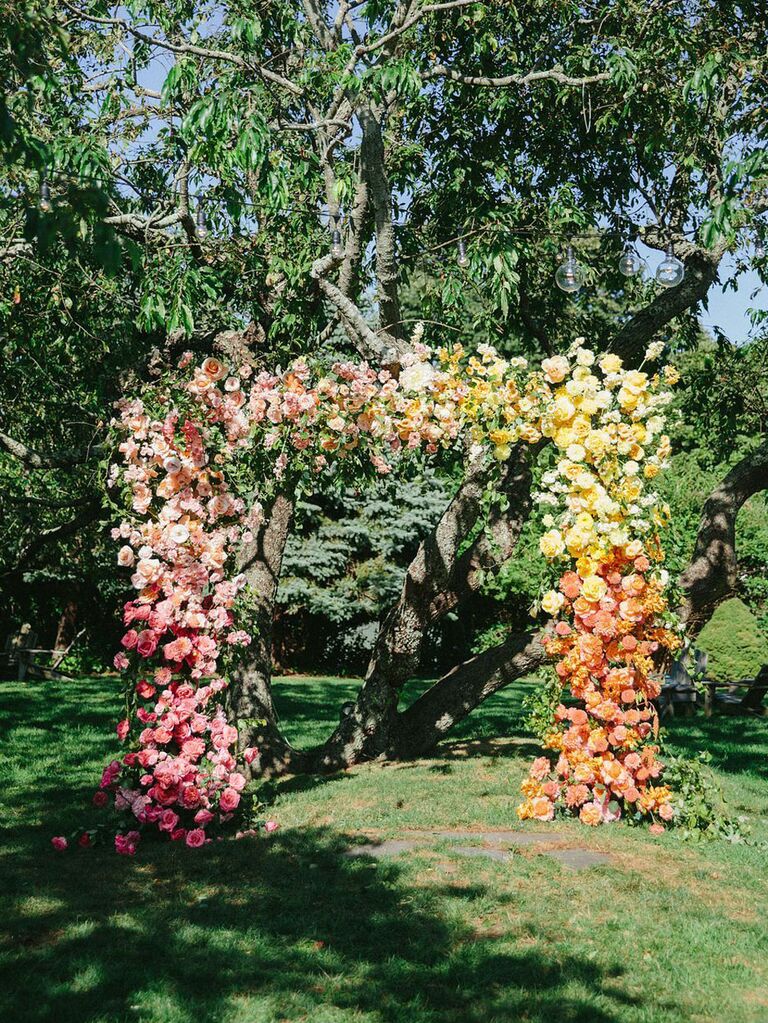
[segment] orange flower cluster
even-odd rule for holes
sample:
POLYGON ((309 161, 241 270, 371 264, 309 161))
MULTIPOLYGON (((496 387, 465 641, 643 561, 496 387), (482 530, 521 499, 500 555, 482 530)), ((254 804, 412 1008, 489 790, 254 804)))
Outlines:
POLYGON ((621 549, 614 549, 611 559, 585 578, 576 571, 564 572, 558 588, 564 599, 553 633, 545 642, 547 653, 554 659, 557 674, 583 706, 557 706, 552 729, 543 742, 557 757, 554 767, 547 756, 535 761, 522 789, 527 798, 519 809, 520 818, 551 820, 558 805, 577 813, 584 823, 593 825, 618 819, 623 813, 650 814, 668 822, 674 815, 667 786, 653 784, 663 771, 652 740, 656 714, 650 702, 659 694, 659 683, 654 674, 654 659, 662 648, 673 651, 679 644, 677 633, 657 623, 668 607, 658 579, 647 576, 652 563, 644 554, 630 560, 621 549))

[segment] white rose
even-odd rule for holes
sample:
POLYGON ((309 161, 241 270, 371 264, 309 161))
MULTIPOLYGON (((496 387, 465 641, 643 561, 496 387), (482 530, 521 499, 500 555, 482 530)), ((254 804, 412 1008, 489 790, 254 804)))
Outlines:
POLYGON ((416 392, 425 390, 433 380, 435 375, 435 370, 429 362, 418 362, 402 370, 399 379, 400 388, 406 391, 416 392))
POLYGON ((170 537, 173 543, 178 544, 183 544, 189 539, 189 531, 187 527, 180 523, 178 523, 172 527, 170 531, 170 537))
POLYGON ((133 566, 135 558, 134 553, 131 547, 127 545, 122 546, 118 552, 117 561, 118 565, 124 567, 129 567, 133 566))

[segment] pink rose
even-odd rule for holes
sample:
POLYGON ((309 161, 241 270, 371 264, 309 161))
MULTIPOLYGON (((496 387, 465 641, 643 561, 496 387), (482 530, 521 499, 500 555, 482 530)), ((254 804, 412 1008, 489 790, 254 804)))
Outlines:
POLYGON ((153 655, 158 645, 158 638, 156 633, 151 630, 144 630, 138 634, 137 640, 136 649, 140 656, 147 658, 153 655))
POLYGON ((91 840, 90 835, 85 831, 78 840, 78 845, 83 848, 87 848, 91 846, 91 840))
POLYGON ((179 820, 178 816, 172 809, 165 809, 161 815, 158 824, 160 830, 171 832, 176 828, 179 820))
POLYGON ((204 830, 201 827, 187 832, 185 840, 188 847, 195 848, 199 847, 205 844, 206 838, 204 830))
POLYGON ((265 823, 264 828, 267 833, 272 832, 278 829, 279 825, 276 821, 270 820, 265 823))
POLYGON ((68 844, 67 839, 63 836, 56 836, 51 839, 51 843, 55 850, 60 852, 64 851, 68 848, 68 844))
POLYGON ((239 805, 240 799, 239 793, 233 788, 227 787, 222 791, 220 799, 220 809, 224 812, 229 812, 234 810, 239 805))
POLYGON ((131 567, 134 563, 135 557, 132 548, 128 545, 124 545, 119 549, 117 561, 119 566, 124 567, 131 567))
POLYGON ((209 823, 214 820, 214 814, 206 809, 200 809, 195 815, 194 819, 196 823, 202 827, 204 827, 209 823))
POLYGON ((254 747, 250 747, 245 749, 243 754, 245 762, 250 765, 259 757, 259 749, 254 747))
POLYGON ((118 670, 123 670, 128 667, 129 661, 125 654, 122 651, 117 653, 114 657, 113 662, 114 667, 118 670))
POLYGON ((131 831, 125 835, 118 833, 115 837, 115 849, 118 854, 125 855, 134 855, 140 838, 139 831, 131 831))
POLYGON ((156 693, 156 688, 146 680, 141 680, 137 685, 136 689, 139 696, 145 699, 151 699, 156 693))
POLYGON ((649 826, 649 831, 652 835, 657 836, 663 834, 665 830, 664 826, 662 824, 655 822, 649 826))
POLYGON ((94 793, 92 800, 93 805, 97 807, 102 808, 108 804, 108 796, 106 792, 102 790, 99 790, 94 793))
POLYGON ((123 635, 121 642, 124 648, 129 650, 135 648, 138 637, 138 633, 134 629, 130 629, 123 635))
POLYGON ((129 734, 130 726, 128 719, 123 719, 116 725, 116 732, 120 741, 124 741, 129 734))

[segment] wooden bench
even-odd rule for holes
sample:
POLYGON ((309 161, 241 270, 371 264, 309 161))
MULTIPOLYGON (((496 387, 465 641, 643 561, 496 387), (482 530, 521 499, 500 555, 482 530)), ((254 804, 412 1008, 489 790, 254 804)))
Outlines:
POLYGON ((38 679, 67 679, 73 676, 59 670, 60 665, 84 630, 80 631, 66 648, 56 649, 37 648, 37 635, 28 623, 24 623, 17 634, 10 635, 5 642, 4 659, 7 668, 16 670, 18 681, 24 681, 27 676, 38 679))

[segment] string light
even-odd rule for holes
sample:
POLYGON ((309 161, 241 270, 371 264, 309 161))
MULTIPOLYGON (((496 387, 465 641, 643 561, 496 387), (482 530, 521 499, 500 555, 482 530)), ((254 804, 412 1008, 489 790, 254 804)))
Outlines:
POLYGON ((684 264, 675 256, 673 243, 669 242, 666 248, 665 256, 656 269, 655 276, 656 281, 662 286, 666 288, 670 288, 678 286, 683 280, 685 271, 684 264))
POLYGON ((342 243, 342 238, 341 233, 338 227, 334 227, 332 234, 332 240, 331 253, 334 259, 340 260, 344 258, 344 249, 342 243))
POLYGON ((50 189, 49 182, 45 179, 43 179, 40 186, 40 192, 39 207, 42 212, 46 213, 51 212, 52 208, 50 189))
POLYGON ((618 262, 618 269, 625 277, 631 277, 643 272, 647 265, 645 261, 639 254, 631 241, 627 240, 624 245, 623 251, 618 262))
POLYGON ((584 282, 584 274, 583 270, 575 258, 572 246, 568 245, 566 253, 566 260, 557 270, 555 276, 555 280, 558 287, 566 293, 573 294, 579 291, 584 282))
POLYGON ((466 248, 466 244, 463 238, 459 238, 457 246, 457 263, 459 267, 466 268, 469 264, 469 260, 466 248))

